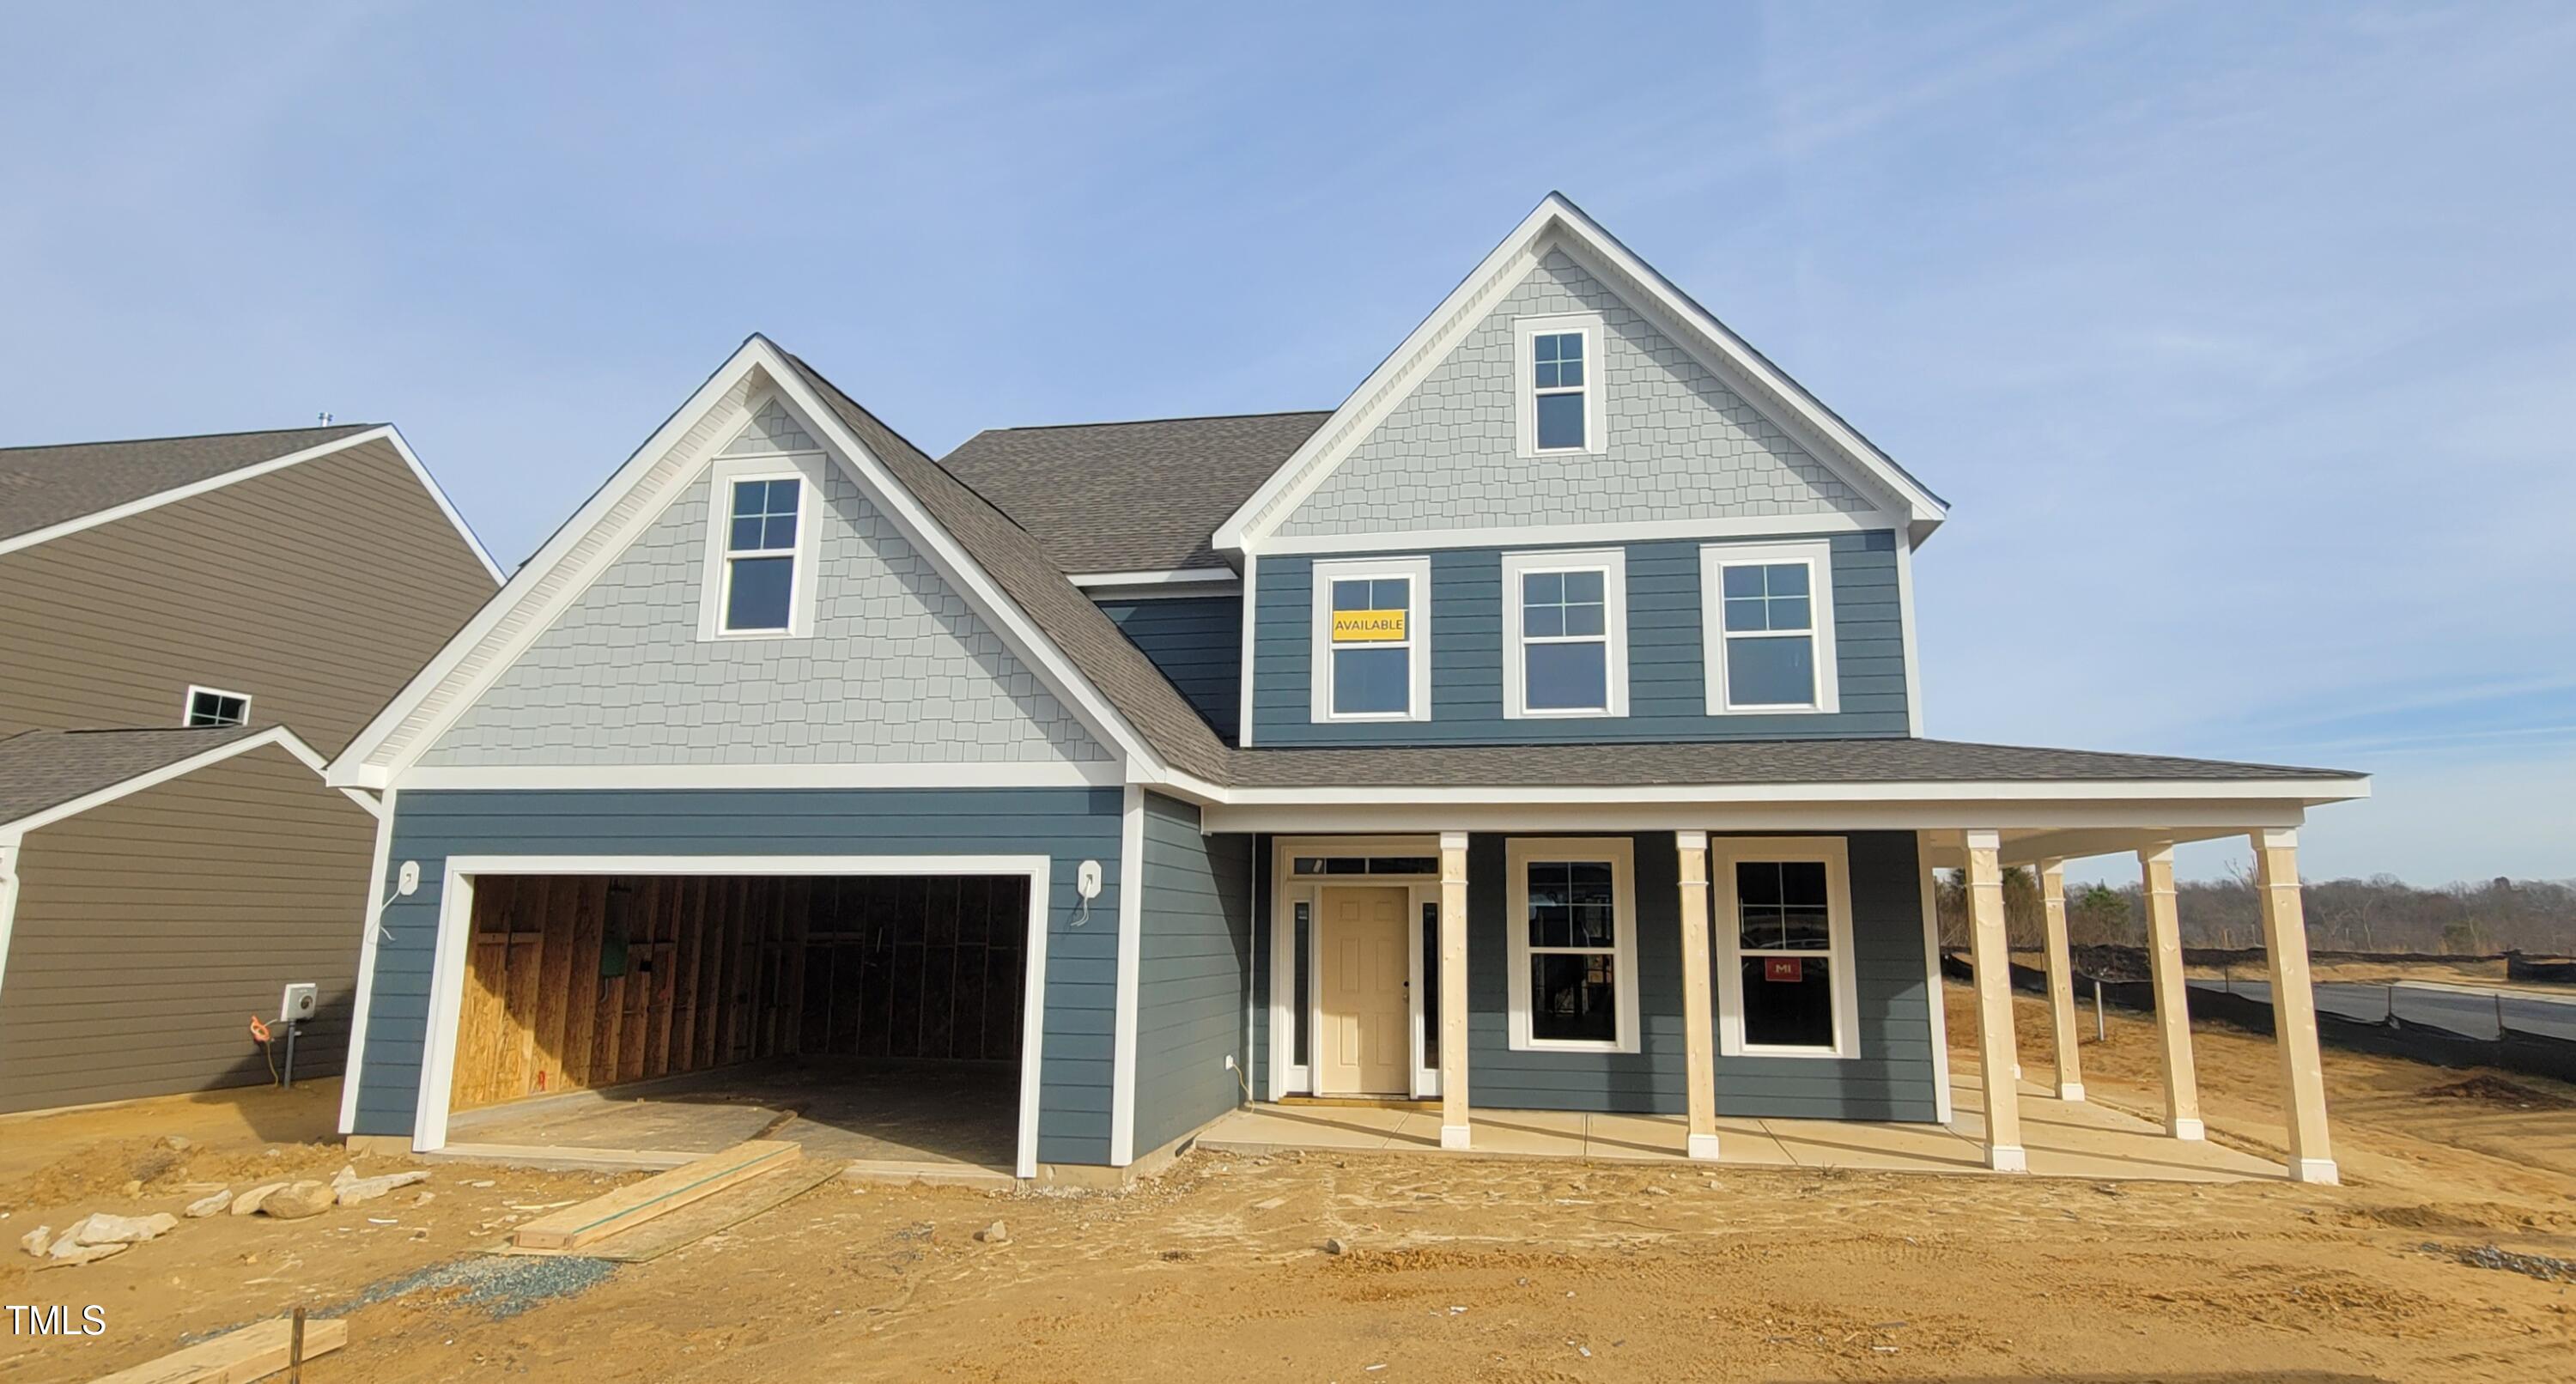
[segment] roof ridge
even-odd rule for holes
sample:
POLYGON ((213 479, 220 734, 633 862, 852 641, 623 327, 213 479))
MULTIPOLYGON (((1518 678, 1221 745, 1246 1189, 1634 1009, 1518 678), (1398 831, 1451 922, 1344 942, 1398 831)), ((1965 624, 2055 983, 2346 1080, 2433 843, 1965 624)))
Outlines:
POLYGON ((983 429, 976 436, 1002 432, 1059 430, 1137 426, 1150 424, 1300 416, 1310 414, 1328 416, 1335 410, 1325 409, 1288 409, 1233 413, 1220 413, 1062 423, 1017 425, 983 429))
POLYGON ((130 445, 160 442, 176 442, 347 429, 353 433, 389 425, 378 422, 346 424, 315 424, 300 428, 248 429, 186 434, 88 440, 75 442, 14 444, 0 447, 0 453, 27 450, 65 450, 73 448, 130 445))
POLYGON ((1013 528, 1031 539, 1043 557, 1061 574, 1063 570, 1046 551, 1035 535, 1004 509, 966 480, 844 391, 808 363, 773 340, 769 342, 801 370, 872 422, 978 500, 1013 528))

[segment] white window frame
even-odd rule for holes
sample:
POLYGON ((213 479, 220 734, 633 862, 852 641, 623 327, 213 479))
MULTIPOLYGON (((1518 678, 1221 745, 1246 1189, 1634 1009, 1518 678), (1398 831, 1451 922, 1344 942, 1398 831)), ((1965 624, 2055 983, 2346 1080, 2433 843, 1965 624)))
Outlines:
POLYGON ((1710 836, 1710 886, 1714 892, 1712 917, 1718 936, 1719 1055, 1844 1060, 1860 1057, 1847 839, 1839 836, 1779 837, 1710 836), (1826 867, 1829 945, 1822 956, 1828 960, 1835 1039, 1829 1048, 1748 1043, 1745 1036, 1740 907, 1735 868, 1745 862, 1819 862, 1826 867))
POLYGON ((1633 840, 1625 837, 1580 837, 1572 838, 1512 838, 1506 842, 1508 912, 1506 916, 1510 971, 1508 1043, 1511 1050, 1634 1053, 1640 1051, 1633 840), (1528 941, 1528 865, 1543 862, 1607 863, 1613 878, 1615 1037, 1609 1041, 1534 1038, 1533 1034, 1530 959, 1534 952, 1528 941))
POLYGON ((214 728, 226 725, 248 725, 252 695, 203 685, 190 684, 183 698, 181 728, 188 728, 214 728), (238 722, 211 722, 202 727, 194 719, 195 702, 200 695, 213 697, 238 699, 242 704, 242 720, 238 722))
POLYGON ((1704 671, 1706 682, 1706 710, 1708 715, 1834 715, 1840 708, 1832 589, 1833 571, 1830 541, 1818 539, 1779 543, 1702 545, 1701 554, 1704 671), (1735 703, 1727 683, 1727 646, 1735 639, 1774 637, 1762 634, 1728 635, 1724 628, 1723 575, 1727 567, 1805 564, 1809 571, 1809 595, 1816 678, 1816 698, 1810 705, 1735 703))
POLYGON ((1320 561, 1312 564, 1310 621, 1311 653, 1311 720, 1316 723, 1429 721, 1431 717, 1431 604, 1430 562, 1427 556, 1402 557, 1320 561), (1397 646, 1410 649, 1408 709, 1397 713, 1334 713, 1332 696, 1335 665, 1331 653, 1332 585, 1336 580, 1410 578, 1412 595, 1407 617, 1407 638, 1397 646))
POLYGON ((1525 458, 1566 455, 1598 454, 1603 452, 1606 429, 1602 411, 1603 395, 1601 347, 1606 335, 1604 317, 1596 312, 1515 318, 1514 389, 1518 456, 1525 458), (1534 341, 1538 336, 1571 333, 1583 336, 1584 372, 1583 384, 1585 441, 1580 447, 1540 449, 1537 445, 1537 421, 1534 341))
POLYGON ((710 465, 707 480, 707 516, 701 586, 700 641, 767 640, 811 637, 813 630, 825 459, 821 453, 777 453, 754 456, 718 458, 710 465), (729 548, 734 482, 788 479, 799 481, 797 543, 791 555, 793 559, 787 629, 731 630, 724 623, 733 555, 729 548))
MULTIPOLYGON (((1628 715, 1628 686, 1624 548, 1506 553, 1501 561, 1504 632, 1504 714, 1507 719, 1581 719, 1622 718, 1628 715), (1527 574, 1599 570, 1604 578, 1605 708, 1531 708, 1526 705, 1526 644, 1521 578, 1527 574)), ((1542 637, 1539 642, 1556 643, 1592 642, 1590 636, 1542 637)))

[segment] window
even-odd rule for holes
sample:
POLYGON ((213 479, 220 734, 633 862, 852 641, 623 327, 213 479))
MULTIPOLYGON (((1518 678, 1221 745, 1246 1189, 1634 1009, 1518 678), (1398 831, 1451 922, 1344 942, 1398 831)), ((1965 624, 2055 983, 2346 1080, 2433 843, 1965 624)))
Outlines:
POLYGON ((1824 541, 1786 544, 1710 545, 1702 548, 1704 636, 1709 714, 1834 712, 1839 705, 1833 631, 1830 548, 1824 541))
POLYGON ((1711 838, 1712 887, 1716 890, 1716 923, 1723 944, 1720 968, 1721 1049, 1724 1053, 1836 1057, 1856 1056, 1856 986, 1852 972, 1847 847, 1842 838, 1711 838))
POLYGON ((784 632, 791 627, 802 480, 789 477, 737 480, 730 483, 731 503, 727 545, 723 627, 726 632, 784 632))
POLYGON ((1422 1028, 1421 1065, 1426 1074, 1436 1077, 1440 1064, 1440 956, 1439 902, 1424 901, 1421 906, 1421 981, 1419 1006, 1422 1028))
POLYGON ((247 725, 247 712, 251 699, 248 695, 192 685, 187 691, 184 702, 183 725, 190 728, 236 726, 247 725))
POLYGON ((1302 1068, 1308 1066, 1310 1051, 1312 925, 1311 902, 1301 900, 1293 904, 1293 1006, 1291 1010, 1292 1042, 1291 1063, 1302 1068))
POLYGON ((1627 705, 1624 550, 1611 549, 1591 552, 1506 554, 1503 561, 1505 628, 1505 717, 1625 716, 1627 705))
POLYGON ((1519 453, 1525 456, 1559 452, 1597 452, 1602 450, 1601 365, 1602 319, 1594 313, 1519 319, 1515 324, 1519 453))
POLYGON ((1340 875, 1380 875, 1437 876, 1440 870, 1437 857, 1393 856, 1300 856, 1292 858, 1291 874, 1299 876, 1340 875))
POLYGON ((1631 843, 1619 838, 1512 841, 1506 847, 1510 882, 1511 1047, 1515 1048, 1637 1052, 1636 960, 1631 843))
POLYGON ((1426 606, 1430 578, 1427 558, 1318 563, 1314 566, 1314 720, 1429 720, 1429 624, 1426 606))

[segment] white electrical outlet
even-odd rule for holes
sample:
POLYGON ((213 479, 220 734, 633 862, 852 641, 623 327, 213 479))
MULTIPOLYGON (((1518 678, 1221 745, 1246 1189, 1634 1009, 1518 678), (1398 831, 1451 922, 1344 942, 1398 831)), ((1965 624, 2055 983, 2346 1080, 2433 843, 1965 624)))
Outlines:
POLYGON ((1237 1066, 1235 1056, 1229 1053, 1224 1056, 1223 1063, 1225 1069, 1229 1071, 1235 1071, 1237 1066))

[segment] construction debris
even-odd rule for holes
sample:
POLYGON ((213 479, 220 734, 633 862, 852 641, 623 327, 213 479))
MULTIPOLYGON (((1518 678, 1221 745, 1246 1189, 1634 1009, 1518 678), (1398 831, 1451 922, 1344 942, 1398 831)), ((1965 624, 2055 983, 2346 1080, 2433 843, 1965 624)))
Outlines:
POLYGON ((336 1204, 338 1193, 330 1184, 316 1181, 299 1181, 273 1192, 263 1200, 259 1209, 261 1213, 276 1219, 300 1219, 317 1215, 336 1204))
POLYGON ((799 1144, 781 1141, 748 1141, 721 1152, 626 1186, 605 1195, 541 1217, 517 1228, 511 1239, 518 1248, 569 1250, 597 1241, 748 1180, 785 1168, 802 1154, 799 1144))
POLYGON ((350 1177, 347 1181, 334 1180, 339 1206, 354 1206, 383 1196, 396 1189, 427 1181, 431 1175, 427 1170, 416 1170, 365 1178, 350 1177))
MULTIPOLYGON (((276 1318, 247 1327, 98 1380, 94 1384, 231 1384, 264 1378, 289 1368, 294 1326, 289 1318, 276 1318)), ((302 1357, 306 1361, 346 1346, 349 1326, 345 1320, 306 1319, 303 1326, 302 1357)))
POLYGON ((218 1191, 187 1204, 183 1214, 189 1218, 201 1218, 214 1215, 226 1209, 233 1201, 233 1194, 228 1189, 218 1191))
POLYGON ((65 1233, 67 1239, 81 1246, 140 1243, 156 1238, 177 1226, 177 1218, 166 1213, 159 1213, 146 1217, 130 1217, 98 1212, 71 1226, 65 1233))
POLYGON ((230 1207, 231 1215, 242 1216, 256 1214, 267 1198, 290 1184, 282 1181, 262 1184, 245 1191, 235 1198, 230 1207))

